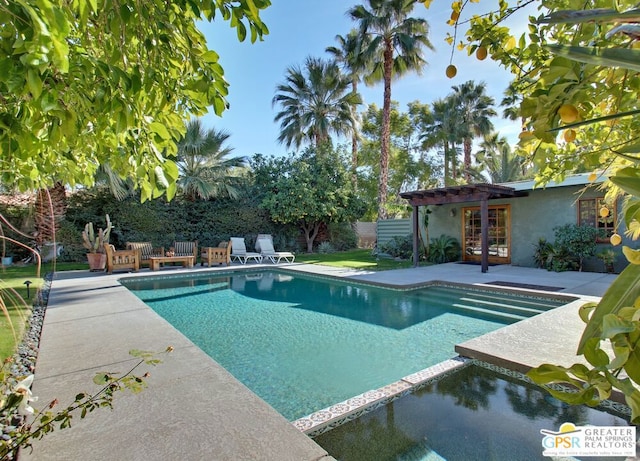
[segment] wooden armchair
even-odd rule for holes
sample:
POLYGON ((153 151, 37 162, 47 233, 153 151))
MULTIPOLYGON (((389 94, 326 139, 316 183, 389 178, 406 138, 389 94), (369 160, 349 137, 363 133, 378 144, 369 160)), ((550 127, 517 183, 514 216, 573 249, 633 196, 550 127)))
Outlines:
POLYGON ((139 257, 139 264, 141 268, 144 264, 150 267, 150 258, 154 256, 164 256, 164 248, 162 247, 154 248, 151 242, 127 242, 126 245, 127 250, 134 250, 138 251, 139 257))
POLYGON ((139 255, 138 250, 115 250, 115 246, 105 243, 104 247, 106 255, 106 269, 108 274, 110 274, 115 270, 121 270, 125 269, 137 272, 140 266, 139 255))
POLYGON ((230 258, 232 245, 230 240, 227 242, 221 242, 218 247, 203 247, 201 253, 201 265, 202 267, 206 261, 210 268, 212 263, 220 264, 224 264, 228 266, 230 265, 230 258))

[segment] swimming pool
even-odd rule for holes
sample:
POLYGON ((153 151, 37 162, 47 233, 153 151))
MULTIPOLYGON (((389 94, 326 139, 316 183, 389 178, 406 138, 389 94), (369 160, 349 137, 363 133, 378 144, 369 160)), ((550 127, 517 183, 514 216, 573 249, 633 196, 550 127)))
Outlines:
POLYGON ((123 284, 249 388, 291 421, 366 391, 379 388, 403 377, 455 356, 454 345, 486 333, 523 318, 568 302, 460 287, 438 286, 401 290, 279 271, 243 271, 202 275, 124 279, 123 284))
MULTIPOLYGON (((564 423, 572 423, 576 426, 592 425, 599 426, 629 426, 629 412, 625 406, 610 402, 606 411, 585 406, 570 406, 557 400, 541 388, 523 380, 520 374, 477 362, 443 377, 362 416, 314 437, 315 441, 336 459, 341 461, 430 460, 464 461, 471 460, 548 460, 552 458, 542 456, 542 429, 556 431, 564 423)), ((590 459, 624 460, 624 457, 608 458, 587 457, 590 459)))

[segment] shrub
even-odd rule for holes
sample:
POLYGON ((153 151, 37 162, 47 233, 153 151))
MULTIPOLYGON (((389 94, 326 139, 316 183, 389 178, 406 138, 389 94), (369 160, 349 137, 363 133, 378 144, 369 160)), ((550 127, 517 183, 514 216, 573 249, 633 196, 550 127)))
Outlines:
POLYGON ((390 256, 405 259, 409 259, 412 257, 413 249, 413 242, 411 234, 406 236, 396 236, 380 245, 379 248, 379 252, 389 254, 390 256))
POLYGON ((325 241, 320 243, 317 247, 317 249, 318 253, 322 254, 326 254, 333 253, 336 251, 332 245, 329 241, 325 241))
POLYGON ((358 244, 358 237, 351 223, 328 223, 327 230, 329 240, 336 251, 344 251, 357 248, 358 244))
POLYGON ((573 224, 568 224, 554 228, 555 234, 555 245, 560 253, 567 253, 578 260, 578 268, 581 272, 583 267, 583 262, 586 257, 595 255, 597 248, 596 240, 600 232, 594 227, 584 225, 580 226, 573 224))
POLYGON ((461 248, 459 243, 455 238, 443 234, 440 237, 432 238, 429 248, 429 252, 427 256, 427 260, 435 264, 439 264, 456 261, 460 258, 461 248))

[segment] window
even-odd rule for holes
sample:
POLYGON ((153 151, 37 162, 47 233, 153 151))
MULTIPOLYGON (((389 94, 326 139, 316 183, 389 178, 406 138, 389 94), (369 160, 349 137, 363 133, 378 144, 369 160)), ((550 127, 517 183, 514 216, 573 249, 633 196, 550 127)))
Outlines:
POLYGON ((605 201, 603 197, 579 200, 578 219, 578 225, 586 225, 595 227, 602 232, 598 238, 597 242, 608 242, 609 237, 615 232, 615 221, 617 214, 615 205, 605 201), (600 209, 604 207, 609 208, 609 214, 605 217, 600 217, 600 209))

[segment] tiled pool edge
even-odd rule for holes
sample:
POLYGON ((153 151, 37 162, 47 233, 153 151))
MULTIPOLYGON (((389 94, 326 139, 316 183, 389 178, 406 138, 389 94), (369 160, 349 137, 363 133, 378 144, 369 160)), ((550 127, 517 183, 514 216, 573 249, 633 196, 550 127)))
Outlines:
POLYGON ((314 437, 384 405, 391 401, 409 393, 415 388, 428 383, 436 378, 440 378, 453 371, 470 364, 473 360, 459 356, 444 361, 425 369, 404 377, 397 381, 375 390, 368 391, 291 422, 295 427, 310 437, 314 437))
MULTIPOLYGON (((407 376, 395 382, 376 390, 368 391, 292 422, 292 425, 305 434, 313 438, 321 434, 383 406, 432 382, 440 379, 455 371, 472 364, 486 368, 507 376, 535 385, 531 379, 518 371, 479 360, 461 356, 457 356, 420 371, 407 376)), ((630 417, 632 412, 627 405, 613 400, 604 400, 596 408, 630 417)), ((558 384, 553 384, 552 387, 556 389, 571 392, 571 388, 558 384)))

